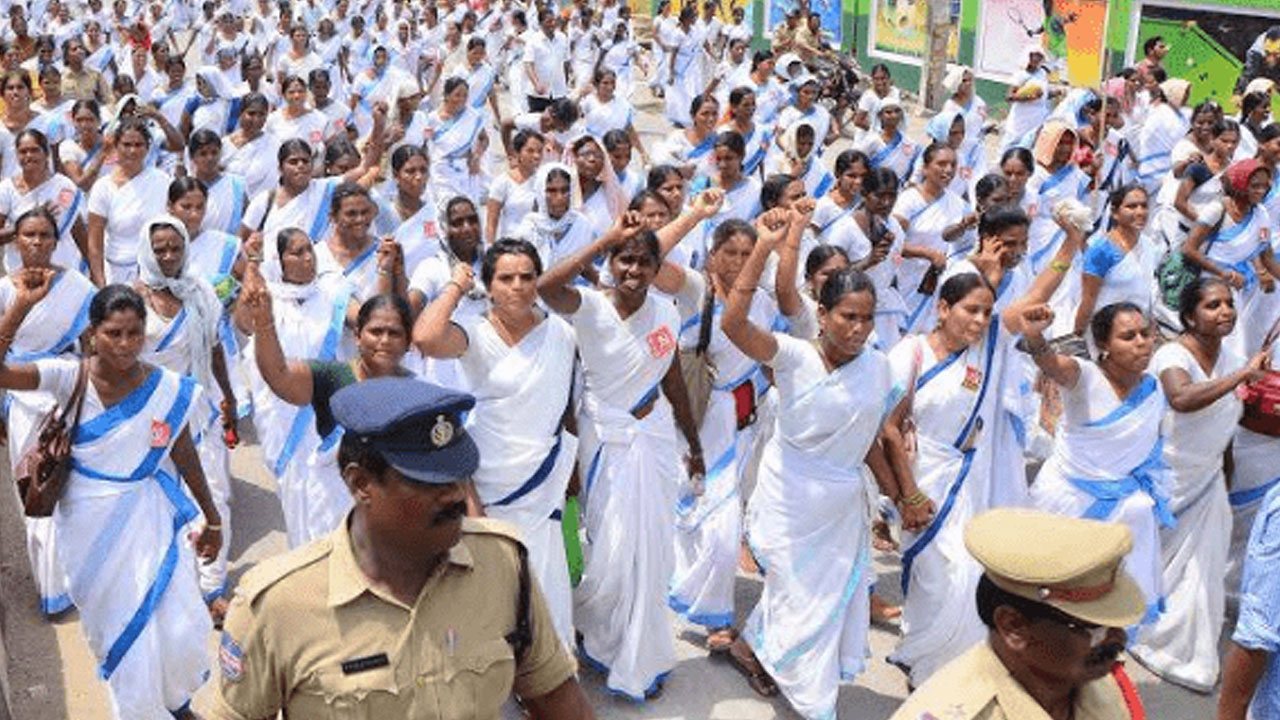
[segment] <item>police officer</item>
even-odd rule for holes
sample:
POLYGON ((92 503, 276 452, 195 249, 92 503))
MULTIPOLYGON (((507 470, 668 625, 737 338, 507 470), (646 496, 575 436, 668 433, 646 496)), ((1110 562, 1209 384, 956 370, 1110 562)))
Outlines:
POLYGON ((356 505, 334 533, 285 555, 262 562, 243 578, 232 601, 219 646, 216 678, 196 702, 200 715, 211 720, 259 720, 283 712, 287 718, 390 718, 410 720, 495 720, 514 691, 534 719, 586 719, 594 717, 574 676, 575 663, 557 637, 541 593, 530 579, 523 548, 507 526, 495 521, 464 518, 464 482, 478 466, 478 450, 461 425, 460 414, 473 407, 474 398, 407 378, 379 378, 348 386, 331 398, 332 415, 345 430, 337 460, 356 505))
POLYGON ((1009 508, 994 510, 972 519, 965 533, 966 547, 985 569, 977 593, 978 614, 990 630, 989 637, 938 671, 906 700, 890 720, 1085 720, 1125 720, 1141 717, 1141 703, 1133 686, 1116 660, 1126 643, 1125 629, 1144 617, 1144 598, 1137 584, 1119 565, 1134 543, 1129 529, 1122 525, 1060 516, 1034 511, 1009 508))

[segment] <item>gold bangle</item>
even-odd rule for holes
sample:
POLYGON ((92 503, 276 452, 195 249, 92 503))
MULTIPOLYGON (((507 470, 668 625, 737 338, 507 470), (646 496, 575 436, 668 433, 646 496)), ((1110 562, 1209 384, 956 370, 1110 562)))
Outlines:
POLYGON ((754 293, 757 288, 753 286, 754 287, 743 287, 735 285, 731 289, 732 291, 750 293, 754 293))
POLYGON ((263 256, 260 254, 255 255, 251 254, 246 254, 246 261, 253 263, 261 263, 263 260, 263 256))
POLYGON ((222 532, 222 524, 206 524, 205 527, 206 530, 210 530, 222 532))
POLYGON ((1071 267, 1070 263, 1063 261, 1055 261, 1050 264, 1049 268, 1055 272, 1066 273, 1071 267))

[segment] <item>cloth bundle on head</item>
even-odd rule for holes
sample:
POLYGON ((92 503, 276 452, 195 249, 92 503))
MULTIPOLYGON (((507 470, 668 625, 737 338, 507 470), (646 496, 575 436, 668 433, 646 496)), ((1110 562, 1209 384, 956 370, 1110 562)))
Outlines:
POLYGON ((1103 90, 1110 100, 1118 101, 1122 110, 1127 113, 1132 109, 1133 99, 1129 97, 1128 92, 1127 81, 1122 77, 1116 77, 1108 80, 1103 83, 1103 90))
POLYGON ((808 123, 800 122, 794 123, 783 132, 778 141, 781 148, 787 157, 795 160, 804 161, 813 153, 813 149, 817 144, 816 138, 808 153, 803 156, 799 154, 797 137, 800 127, 809 127, 812 132, 813 126, 808 123))
POLYGON ((147 287, 154 289, 166 289, 182 302, 198 330, 194 335, 194 373, 207 391, 217 387, 212 376, 211 362, 212 352, 217 336, 217 329, 223 308, 212 286, 206 279, 192 275, 189 270, 190 262, 190 238, 183 222, 172 215, 162 214, 147 222, 138 248, 139 278, 147 287), (170 226, 180 237, 183 244, 182 263, 176 276, 166 276, 160 267, 152 245, 151 235, 159 226, 170 226))
POLYGON ((1185 79, 1179 78, 1170 78, 1159 84, 1159 86, 1167 102, 1176 107, 1180 108, 1184 106, 1188 99, 1191 88, 1191 83, 1185 79))
POLYGON ((201 103, 205 103, 220 99, 229 100, 233 98, 234 94, 229 80, 223 71, 215 65, 203 65, 195 73, 197 79, 205 81, 213 93, 213 98, 205 98, 196 94, 201 103))
POLYGON ((1066 123, 1060 120, 1050 120, 1041 128, 1034 145, 1033 154, 1038 164, 1047 168, 1052 165, 1056 151, 1064 135, 1070 134, 1074 145, 1077 141, 1075 131, 1066 123))
POLYGON ((942 83, 948 97, 954 96, 958 91, 963 82, 965 75, 971 71, 967 66, 955 64, 948 64, 946 74, 942 83))
POLYGON ((1257 158, 1249 158, 1230 165, 1224 174, 1229 190, 1234 193, 1241 194, 1247 192, 1250 178, 1256 172, 1261 169, 1265 169, 1257 158))
POLYGON ((937 143, 945 144, 948 142, 952 125, 959 119, 963 121, 963 114, 959 112, 943 112, 932 118, 926 127, 926 134, 937 143))

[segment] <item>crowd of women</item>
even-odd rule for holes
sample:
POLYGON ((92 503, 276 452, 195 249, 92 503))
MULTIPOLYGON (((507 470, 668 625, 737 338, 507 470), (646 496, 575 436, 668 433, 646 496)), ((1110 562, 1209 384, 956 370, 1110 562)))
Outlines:
POLYGON ((467 428, 481 451, 469 509, 517 525, 561 637, 614 693, 640 701, 658 694, 676 664, 671 610, 705 630, 705 645, 765 696, 781 693, 804 718, 834 718, 838 687, 864 669, 870 622, 902 623, 893 659, 917 685, 984 634, 972 601, 980 570, 962 546, 964 522, 990 507, 1020 505, 1129 524, 1137 546, 1127 565, 1148 598, 1148 618, 1131 632, 1133 655, 1164 679, 1206 692, 1218 679, 1217 641, 1253 514, 1276 480, 1277 437, 1241 426, 1236 389, 1268 371, 1279 316, 1280 125, 1268 124, 1269 87, 1245 96, 1238 119, 1211 103, 1186 107, 1193 88, 1152 68, 1127 70, 1097 90, 1070 90, 1057 105, 1036 51, 1019 70, 998 154, 986 140, 987 110, 966 67, 949 68, 946 106, 911 138, 901 95, 882 65, 849 116, 834 117, 819 100, 820 83, 797 55, 752 51, 740 8, 724 23, 715 4, 659 9, 651 48, 637 45, 626 4, 475 2, 162 2, 14 3, 0 42, 0 221, 6 274, 0 281, 0 372, 12 464, 34 444, 39 419, 87 379, 69 486, 53 517, 27 519, 28 546, 45 614, 76 608, 118 718, 181 717, 209 667, 204 638, 227 611, 231 451, 250 422, 279 496, 291 548, 339 528, 352 503, 337 466, 332 394, 365 378, 409 374, 476 395, 467 428), (902 608, 876 595, 873 552, 900 554, 902 608), (581 578, 571 582, 563 523, 568 495, 581 507, 581 578), (637 133, 637 104, 653 95, 672 130, 655 142, 637 133), (764 590, 754 607, 735 607, 735 578, 758 571, 764 590))

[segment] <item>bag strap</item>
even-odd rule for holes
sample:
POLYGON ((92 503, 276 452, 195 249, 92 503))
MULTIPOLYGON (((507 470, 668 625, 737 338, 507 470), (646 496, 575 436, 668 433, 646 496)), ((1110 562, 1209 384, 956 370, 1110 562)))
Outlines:
POLYGON ((262 232, 272 209, 273 209, 276 190, 272 189, 268 194, 268 198, 266 207, 257 228, 257 232, 262 232))
POLYGON ((89 372, 88 367, 89 360, 87 358, 82 360, 79 366, 76 383, 72 394, 62 412, 60 420, 64 426, 71 430, 78 426, 80 419, 85 395, 86 395, 89 372), (68 427, 66 423, 68 416, 74 406, 74 422, 68 427))
POLYGON ((1280 316, 1278 316, 1265 337, 1261 348, 1264 352, 1270 349, 1270 348, 1280 336, 1280 316))

